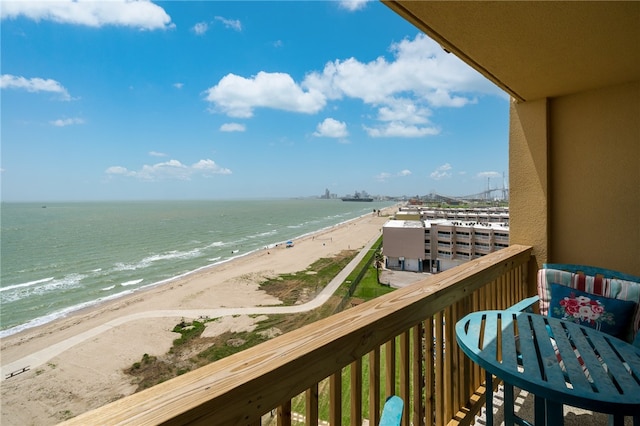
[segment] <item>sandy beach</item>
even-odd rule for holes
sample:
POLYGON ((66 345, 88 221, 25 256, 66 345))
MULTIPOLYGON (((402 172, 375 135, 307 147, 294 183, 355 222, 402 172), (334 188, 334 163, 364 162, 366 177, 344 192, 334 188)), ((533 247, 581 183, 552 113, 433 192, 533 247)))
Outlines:
MULTIPOLYGON (((320 258, 330 257, 343 250, 360 249, 380 234, 383 225, 395 208, 388 208, 380 216, 372 214, 295 241, 294 248, 279 247, 259 251, 223 264, 189 275, 178 280, 142 291, 74 314, 60 320, 1 339, 0 352, 2 371, 0 424, 5 425, 46 425, 53 424, 133 393, 136 387, 123 370, 142 358, 142 354, 161 355, 167 352, 178 335, 170 330, 183 318, 189 320, 215 313, 242 313, 255 306, 254 314, 268 306, 277 306, 281 301, 259 290, 259 283, 266 277, 303 270, 320 258), (7 378, 8 374, 28 366, 26 372, 7 378)), ((246 315, 228 315, 205 331, 210 335, 227 331, 251 330, 257 320, 246 315)))

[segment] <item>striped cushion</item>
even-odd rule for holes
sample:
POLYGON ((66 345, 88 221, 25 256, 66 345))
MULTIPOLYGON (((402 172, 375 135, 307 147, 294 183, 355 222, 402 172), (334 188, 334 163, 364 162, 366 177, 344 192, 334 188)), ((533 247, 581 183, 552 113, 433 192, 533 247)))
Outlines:
POLYGON ((548 264, 538 271, 537 283, 540 300, 539 306, 541 314, 548 315, 549 304, 551 300, 551 284, 555 283, 589 293, 622 300, 632 301, 637 304, 634 313, 631 326, 625 340, 631 342, 640 328, 640 278, 604 269, 574 265, 566 265, 548 264), (586 275, 583 271, 592 273, 595 275, 586 275), (552 267, 560 267, 564 269, 556 269, 552 267), (604 274, 607 272, 615 272, 612 274, 604 274))

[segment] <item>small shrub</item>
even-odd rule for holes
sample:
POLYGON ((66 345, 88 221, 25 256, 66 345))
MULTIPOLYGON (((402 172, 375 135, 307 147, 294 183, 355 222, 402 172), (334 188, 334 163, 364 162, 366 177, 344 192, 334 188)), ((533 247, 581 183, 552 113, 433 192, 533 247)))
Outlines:
POLYGON ((173 346, 178 346, 183 345, 189 341, 200 336, 204 330, 205 326, 203 322, 198 321, 194 321, 190 324, 183 321, 174 327, 173 332, 180 333, 181 337, 173 341, 173 346))

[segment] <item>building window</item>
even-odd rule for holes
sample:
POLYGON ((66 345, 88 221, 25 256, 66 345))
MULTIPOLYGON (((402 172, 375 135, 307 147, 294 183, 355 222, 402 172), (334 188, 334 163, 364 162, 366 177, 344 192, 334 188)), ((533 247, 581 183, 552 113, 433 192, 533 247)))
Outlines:
POLYGON ((457 257, 460 258, 465 259, 469 259, 471 254, 462 252, 457 251, 456 254, 457 257))
POLYGON ((439 257, 448 259, 451 258, 451 252, 439 250, 438 253, 438 255, 439 257))

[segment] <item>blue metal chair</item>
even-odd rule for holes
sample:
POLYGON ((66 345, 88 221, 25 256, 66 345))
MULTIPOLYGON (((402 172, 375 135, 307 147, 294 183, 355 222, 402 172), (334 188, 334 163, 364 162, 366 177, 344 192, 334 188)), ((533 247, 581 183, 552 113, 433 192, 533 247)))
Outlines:
POLYGON ((403 400, 399 397, 394 395, 389 397, 386 401, 384 405, 380 421, 379 426, 399 426, 401 423, 403 412, 404 405, 403 400))

